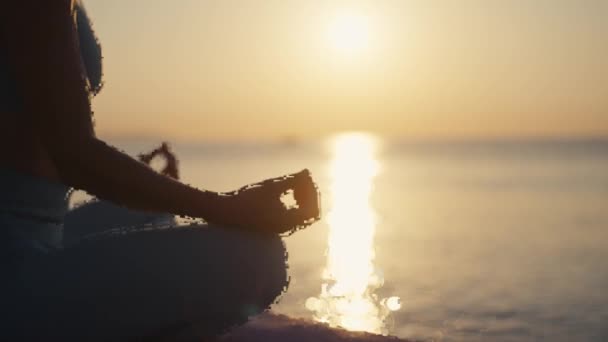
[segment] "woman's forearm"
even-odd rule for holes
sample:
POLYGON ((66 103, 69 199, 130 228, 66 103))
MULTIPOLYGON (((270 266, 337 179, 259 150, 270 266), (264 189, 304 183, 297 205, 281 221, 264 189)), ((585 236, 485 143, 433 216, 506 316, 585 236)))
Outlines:
POLYGON ((224 198, 216 193, 200 191, 158 174, 145 165, 116 150, 95 138, 89 95, 90 84, 83 66, 78 33, 74 20, 74 0, 42 1, 9 1, 0 1, 0 44, 6 51, 24 102, 23 116, 35 131, 42 146, 48 151, 64 182, 68 185, 85 190, 97 196, 134 209, 171 213, 203 218, 217 221, 221 219, 224 198))
POLYGON ((145 164, 139 162, 98 139, 92 138, 78 144, 78 148, 54 153, 54 160, 58 166, 61 177, 69 185, 87 191, 96 196, 125 206, 134 209, 157 212, 169 212, 175 214, 202 218, 216 222, 220 220, 220 216, 225 214, 224 196, 215 192, 199 190, 157 173, 145 164))

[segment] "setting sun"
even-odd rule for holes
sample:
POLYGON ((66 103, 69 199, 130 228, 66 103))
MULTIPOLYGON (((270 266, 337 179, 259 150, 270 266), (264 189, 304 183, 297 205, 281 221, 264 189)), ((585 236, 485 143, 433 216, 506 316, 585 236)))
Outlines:
POLYGON ((328 32, 331 47, 341 53, 352 53, 360 51, 367 47, 370 37, 369 19, 364 15, 349 13, 343 13, 336 16, 330 24, 328 32))

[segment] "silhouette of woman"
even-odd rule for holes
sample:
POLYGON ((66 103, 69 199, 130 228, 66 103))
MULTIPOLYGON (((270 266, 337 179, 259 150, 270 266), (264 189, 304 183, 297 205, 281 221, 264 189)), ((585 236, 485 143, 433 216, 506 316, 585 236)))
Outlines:
POLYGON ((310 223, 319 218, 316 189, 308 171, 270 180, 229 193, 219 193, 197 189, 179 182, 176 168, 163 175, 106 144, 95 135, 89 98, 102 89, 101 50, 82 5, 74 0, 9 0, 0 2, 0 143, 4 150, 0 163, 0 269, 3 275, 0 287, 0 340, 11 340, 114 341, 146 337, 174 337, 213 336, 261 311, 273 302, 286 285, 285 251, 279 234, 310 223), (67 210, 67 195, 70 188, 82 189, 100 198, 134 210, 190 216, 204 219, 210 225, 162 229, 123 229, 63 246, 63 223, 67 210), (278 197, 289 189, 293 190, 300 209, 286 210, 278 197))

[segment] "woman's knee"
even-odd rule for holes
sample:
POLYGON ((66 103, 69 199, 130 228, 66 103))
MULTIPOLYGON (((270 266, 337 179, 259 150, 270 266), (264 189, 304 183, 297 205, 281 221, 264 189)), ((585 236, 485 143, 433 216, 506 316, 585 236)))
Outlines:
POLYGON ((217 228, 218 242, 224 245, 234 259, 234 268, 225 270, 232 278, 230 282, 238 286, 240 293, 248 297, 258 308, 269 306, 286 288, 288 284, 287 267, 287 253, 282 239, 277 236, 266 236, 257 234, 217 228))

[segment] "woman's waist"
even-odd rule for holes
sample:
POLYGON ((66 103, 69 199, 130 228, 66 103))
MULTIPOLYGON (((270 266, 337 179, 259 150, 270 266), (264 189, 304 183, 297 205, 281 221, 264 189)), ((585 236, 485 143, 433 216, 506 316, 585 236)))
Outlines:
POLYGON ((30 218, 33 220, 54 223, 61 223, 68 209, 68 196, 70 188, 63 184, 40 177, 30 175, 12 170, 4 167, 0 167, 0 212, 7 213, 20 218, 30 218))
POLYGON ((38 255, 62 248, 63 236, 63 223, 49 222, 47 218, 34 218, 28 214, 23 216, 4 212, 0 212, 0 237, 3 247, 10 249, 17 255, 38 255))
POLYGON ((0 170, 7 170, 18 174, 52 182, 59 182, 59 176, 57 168, 45 146, 39 141, 39 135, 32 129, 30 125, 21 118, 14 118, 22 115, 17 113, 7 112, 0 111, 0 118, 2 118, 4 124, 0 128, 0 146, 4 146, 0 163, 0 170))

